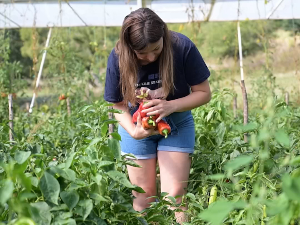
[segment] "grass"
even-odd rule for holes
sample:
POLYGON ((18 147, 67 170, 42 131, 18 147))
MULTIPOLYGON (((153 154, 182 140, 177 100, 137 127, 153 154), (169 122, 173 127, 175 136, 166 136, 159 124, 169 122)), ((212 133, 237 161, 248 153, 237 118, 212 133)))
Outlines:
MULTIPOLYGON (((299 85, 300 87, 300 76, 295 75, 295 71, 290 71, 292 72, 274 74, 276 87, 274 91, 278 98, 284 100, 285 91, 289 93, 290 99, 292 101, 298 100, 298 95, 300 90, 299 85)), ((239 83, 241 78, 239 73, 235 75, 230 77, 226 77, 219 82, 219 88, 227 88, 237 93, 237 98, 238 108, 243 109, 243 102, 241 88, 239 83), (233 84, 232 79, 236 80, 238 83, 233 84)), ((258 77, 249 75, 245 72, 244 76, 246 88, 249 97, 252 96, 257 95, 257 91, 254 88, 253 84, 258 82, 258 77)), ((260 83, 261 87, 268 89, 268 85, 266 84, 260 83)), ((213 87, 212 90, 216 89, 218 87, 213 87)))

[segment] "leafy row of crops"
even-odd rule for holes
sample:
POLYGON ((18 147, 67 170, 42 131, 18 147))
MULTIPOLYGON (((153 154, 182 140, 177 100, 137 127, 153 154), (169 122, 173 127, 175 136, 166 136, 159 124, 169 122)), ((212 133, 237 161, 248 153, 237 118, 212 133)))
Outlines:
MULTIPOLYGON (((16 115, 14 131, 15 143, 10 143, 8 137, 8 121, 3 121, 0 125, 0 221, 4 224, 150 224, 154 222, 161 224, 174 224, 174 211, 168 209, 169 205, 175 206, 175 199, 171 197, 167 201, 164 197, 166 193, 161 193, 144 215, 133 210, 131 190, 144 191, 140 188, 132 185, 127 178, 126 164, 135 165, 132 161, 126 161, 120 155, 119 143, 120 137, 117 133, 108 134, 108 124, 116 124, 116 120, 108 119, 109 105, 101 101, 88 104, 74 101, 72 114, 68 116, 64 102, 46 113, 41 110, 29 115, 21 111, 16 115)), ((193 110, 196 126, 196 151, 193 158, 187 197, 189 204, 188 213, 190 220, 189 224, 248 224, 297 224, 300 220, 300 169, 299 140, 300 110, 284 103, 270 99, 264 110, 254 112, 250 114, 250 122, 247 126, 241 125, 241 115, 235 120, 231 111, 225 103, 225 99, 231 98, 231 93, 227 90, 215 92, 209 104, 193 110), (213 186, 216 194, 216 201, 208 203, 213 186), (244 132, 249 136, 249 143, 244 143, 244 132)))
MULTIPOLYGON (((131 190, 144 191, 129 182, 125 165, 137 166, 131 161, 126 161, 120 154, 119 143, 120 137, 118 133, 108 133, 108 124, 117 125, 117 121, 108 118, 109 105, 101 100, 94 101, 89 90, 84 91, 88 81, 93 84, 93 72, 97 73, 101 63, 100 82, 104 79, 104 69, 107 56, 117 38, 118 28, 100 28, 106 32, 96 32, 97 28, 66 30, 56 29, 51 40, 42 80, 46 85, 40 89, 49 88, 51 93, 42 99, 38 97, 32 115, 18 106, 31 100, 20 97, 28 88, 24 78, 36 78, 38 62, 41 57, 47 30, 24 29, 19 32, 0 31, 0 38, 0 184, 0 224, 58 224, 175 224, 174 213, 168 206, 176 206, 176 199, 172 197, 164 198, 167 193, 159 193, 157 200, 143 214, 133 210, 131 190), (6 96, 10 93, 18 95, 14 101, 14 115, 13 142, 9 141, 8 101, 6 96), (32 65, 16 59, 20 56, 21 47, 15 44, 18 32, 24 42, 22 52, 29 57, 32 65), (62 93, 66 96, 71 106, 71 110, 67 110, 65 98, 57 99, 62 93)), ((242 111, 235 117, 229 103, 237 93, 231 90, 222 90, 224 79, 236 79, 232 75, 233 70, 211 70, 210 82, 213 90, 213 97, 209 104, 193 110, 196 127, 196 150, 192 158, 192 166, 190 172, 190 180, 185 198, 189 204, 188 215, 190 224, 300 224, 300 162, 299 139, 300 111, 293 99, 297 99, 299 93, 291 94, 291 101, 288 106, 280 96, 275 96, 275 77, 272 71, 272 61, 266 51, 266 62, 271 63, 262 67, 263 72, 259 72, 259 79, 255 79, 249 98, 250 113, 248 125, 244 126, 242 111), (249 142, 243 141, 246 133, 249 142)), ((235 23, 231 24, 206 24, 208 45, 203 45, 205 50, 220 55, 235 54, 235 23), (228 37, 223 30, 233 30, 228 37), (210 36, 219 44, 212 43, 210 36), (217 46, 214 50, 210 46, 217 46)), ((179 29, 195 39, 196 44, 203 32, 195 36, 195 23, 192 27, 180 25, 179 29)), ((257 27, 248 21, 244 25, 250 28, 257 27)), ((262 38, 267 47, 269 41, 266 37, 262 38)), ((287 91, 284 83, 281 92, 287 91)), ((30 87, 30 97, 34 88, 30 87)), ((179 26, 172 25, 176 31, 179 26)), ((253 37, 248 41, 255 42, 253 37)))

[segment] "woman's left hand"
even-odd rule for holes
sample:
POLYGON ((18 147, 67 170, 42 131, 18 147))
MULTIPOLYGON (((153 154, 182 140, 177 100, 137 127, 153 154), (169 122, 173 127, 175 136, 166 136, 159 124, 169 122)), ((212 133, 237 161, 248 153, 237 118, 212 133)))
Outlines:
POLYGON ((147 101, 147 103, 143 105, 144 108, 148 108, 141 111, 147 113, 148 116, 157 115, 157 114, 161 115, 157 118, 156 122, 158 122, 163 118, 169 115, 174 112, 175 112, 175 105, 168 101, 159 99, 155 99, 153 100, 147 101))

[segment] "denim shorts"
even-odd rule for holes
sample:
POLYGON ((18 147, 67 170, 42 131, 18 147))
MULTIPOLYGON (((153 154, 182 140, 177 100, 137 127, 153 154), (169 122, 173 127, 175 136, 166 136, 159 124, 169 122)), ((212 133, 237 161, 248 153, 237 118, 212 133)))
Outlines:
POLYGON ((121 137, 120 146, 122 155, 128 154, 132 154, 138 159, 148 159, 155 158, 157 154, 157 151, 172 151, 177 152, 192 153, 194 152, 195 138, 195 131, 194 120, 190 110, 183 112, 175 112, 168 116, 163 119, 170 125, 171 129, 171 133, 166 138, 159 134, 150 136, 146 138, 139 140, 134 139, 128 133, 122 126, 118 125, 118 131, 121 137))

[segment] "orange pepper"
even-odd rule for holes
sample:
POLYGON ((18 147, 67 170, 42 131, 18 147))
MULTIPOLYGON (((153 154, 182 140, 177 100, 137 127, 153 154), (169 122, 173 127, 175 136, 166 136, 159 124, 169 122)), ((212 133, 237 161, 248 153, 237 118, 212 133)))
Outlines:
POLYGON ((162 120, 160 121, 159 121, 157 125, 159 133, 165 137, 166 139, 169 133, 170 135, 171 129, 171 128, 168 123, 162 120))

